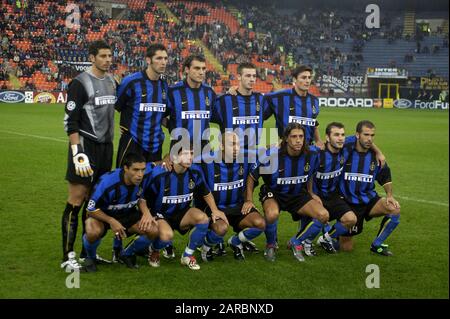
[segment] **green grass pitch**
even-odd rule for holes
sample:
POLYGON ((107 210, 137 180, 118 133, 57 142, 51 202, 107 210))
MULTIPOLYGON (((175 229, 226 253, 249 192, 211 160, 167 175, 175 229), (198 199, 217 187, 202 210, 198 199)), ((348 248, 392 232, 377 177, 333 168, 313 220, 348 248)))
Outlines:
MULTIPOLYGON (((0 272, 0 298, 276 298, 448 298, 448 255, 449 251, 448 164, 448 112, 387 109, 348 109, 322 108, 319 118, 322 135, 327 123, 334 120, 343 121, 348 135, 353 134, 357 121, 364 119, 371 119, 377 126, 376 143, 383 150, 392 169, 394 192, 402 207, 401 223, 388 240, 395 256, 386 258, 369 253, 369 246, 378 229, 381 219, 375 219, 365 224, 364 232, 355 238, 354 252, 328 255, 318 247, 319 256, 307 259, 304 263, 297 263, 285 246, 286 240, 295 233, 297 226, 286 212, 281 213, 279 228, 280 249, 275 263, 267 263, 261 254, 249 255, 244 263, 235 262, 230 251, 227 256, 218 258, 210 264, 201 263, 202 270, 195 272, 181 266, 178 258, 171 261, 162 260, 160 268, 155 269, 146 265, 146 260, 139 258, 140 269, 136 271, 127 269, 122 265, 100 266, 97 274, 81 274, 79 289, 69 289, 65 286, 67 274, 59 268, 61 255, 60 222, 67 196, 67 185, 64 179, 67 157, 67 138, 63 130, 63 105, 27 104, 0 104, 0 209, 1 227, 0 272), (380 288, 366 289, 366 266, 370 264, 377 264, 380 270, 380 288)), ((104 257, 110 257, 112 240, 109 233, 97 250, 104 257)), ((175 245, 178 254, 184 247, 188 237, 175 236, 175 245)), ((264 235, 254 240, 261 250, 264 245, 264 235)), ((79 253, 80 243, 79 236, 75 245, 79 253)), ((116 130, 115 149, 120 134, 116 130)), ((270 119, 265 126, 270 126, 275 123, 270 119)))

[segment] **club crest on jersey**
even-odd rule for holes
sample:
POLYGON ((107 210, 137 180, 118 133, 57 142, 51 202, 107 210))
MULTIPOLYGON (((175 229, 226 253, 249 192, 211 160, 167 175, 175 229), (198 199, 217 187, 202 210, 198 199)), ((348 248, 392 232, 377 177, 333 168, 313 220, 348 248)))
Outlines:
POLYGON ((260 106, 259 101, 256 101, 256 111, 259 112, 260 110, 260 106))
POLYGON ((343 165, 344 163, 344 159, 342 156, 340 159, 340 165, 343 165))
POLYGON ((375 169, 375 162, 371 162, 370 169, 370 171, 374 171, 375 169))
POLYGON ((307 162, 304 167, 304 172, 308 172, 310 170, 310 166, 308 162, 307 162))
POLYGON ((138 198, 139 197, 142 195, 143 191, 142 187, 139 187, 137 194, 138 198))
POLYGON ((191 179, 190 179, 188 187, 190 188, 188 189, 192 189, 191 190, 195 188, 195 182, 191 179))
POLYGON ((316 109, 315 105, 312 105, 312 110, 313 114, 316 114, 317 113, 317 109, 316 109))
POLYGON ((166 94, 165 90, 162 90, 162 99, 166 100, 164 99, 166 99, 166 94))
POLYGON ((208 96, 206 96, 205 100, 205 104, 206 106, 210 106, 210 102, 208 96))
POLYGON ((244 169, 242 165, 241 165, 239 169, 238 174, 242 176, 244 173, 244 169))

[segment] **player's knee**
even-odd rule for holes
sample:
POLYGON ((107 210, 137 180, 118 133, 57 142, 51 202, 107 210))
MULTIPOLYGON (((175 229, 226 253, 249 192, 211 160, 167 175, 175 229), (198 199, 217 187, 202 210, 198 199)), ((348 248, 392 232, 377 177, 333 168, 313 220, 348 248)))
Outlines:
POLYGON ((323 209, 324 210, 319 210, 316 216, 317 219, 322 223, 327 223, 329 219, 329 214, 327 210, 323 209))
POLYGON ((89 229, 86 228, 86 239, 91 243, 93 243, 99 239, 100 239, 103 232, 100 228, 96 227, 92 227, 89 229))
POLYGON ((252 226, 261 230, 264 230, 266 226, 265 220, 260 216, 258 216, 258 217, 254 219, 252 223, 254 225, 252 226))
POLYGON ((266 213, 265 219, 269 225, 270 224, 271 224, 277 221, 278 217, 278 213, 271 212, 267 212, 269 213, 266 213))
POLYGON ((357 219, 356 215, 352 212, 347 212, 340 220, 340 221, 346 228, 350 228, 356 224, 357 220, 357 219))
POLYGON ((214 232, 219 236, 221 237, 225 236, 228 230, 228 227, 226 223, 222 221, 216 221, 218 222, 214 223, 212 227, 214 232))
POLYGON ((389 214, 394 215, 400 215, 400 208, 393 208, 395 209, 390 209, 389 212, 389 214))
POLYGON ((162 241, 171 241, 173 238, 174 234, 172 230, 166 229, 168 230, 160 230, 159 235, 159 239, 162 241))

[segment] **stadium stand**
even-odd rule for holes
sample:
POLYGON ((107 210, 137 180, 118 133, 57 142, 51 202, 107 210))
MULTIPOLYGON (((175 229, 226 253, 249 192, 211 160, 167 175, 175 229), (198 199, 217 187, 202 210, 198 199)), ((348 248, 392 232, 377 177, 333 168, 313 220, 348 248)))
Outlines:
POLYGON ((87 43, 104 37, 112 46, 114 59, 113 71, 119 78, 144 67, 145 48, 151 42, 161 42, 167 46, 169 53, 168 79, 173 82, 180 78, 180 66, 183 59, 192 52, 204 53, 208 58, 207 82, 219 93, 238 82, 233 76, 240 61, 250 60, 257 65, 260 80, 255 90, 263 92, 290 86, 291 78, 288 71, 297 63, 311 64, 318 76, 325 74, 340 77, 347 75, 364 75, 367 67, 386 67, 390 66, 406 68, 411 75, 422 76, 432 74, 448 79, 448 18, 437 12, 423 12, 415 14, 416 19, 436 18, 445 20, 434 34, 426 34, 417 29, 412 36, 404 31, 406 13, 399 11, 383 15, 380 29, 367 29, 364 24, 365 18, 364 12, 354 12, 335 9, 326 12, 312 8, 302 8, 301 12, 284 10, 268 5, 255 6, 236 1, 224 5, 222 1, 204 2, 178 1, 153 2, 142 0, 113 0, 126 6, 125 12, 118 19, 112 19, 90 1, 85 0, 76 2, 80 12, 80 23, 78 28, 66 28, 67 20, 75 11, 66 12, 66 2, 61 0, 46 1, 41 3, 34 1, 1 0, 0 23, 2 51, 0 57, 0 88, 48 90, 64 90, 70 80, 88 62, 87 43))

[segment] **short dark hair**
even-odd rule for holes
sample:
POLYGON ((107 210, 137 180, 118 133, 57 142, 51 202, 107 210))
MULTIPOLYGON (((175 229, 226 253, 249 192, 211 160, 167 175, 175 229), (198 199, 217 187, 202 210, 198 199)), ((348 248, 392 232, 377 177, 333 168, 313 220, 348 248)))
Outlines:
POLYGON ((163 44, 157 43, 153 44, 151 44, 147 49, 146 53, 146 57, 149 57, 150 59, 155 55, 157 51, 167 51, 166 47, 163 44))
POLYGON ((365 127, 371 129, 375 128, 375 127, 374 123, 368 120, 363 120, 359 122, 358 123, 356 127, 356 131, 357 133, 361 133, 364 126, 365 127))
POLYGON ((188 143, 187 144, 185 139, 184 141, 181 137, 177 139, 172 139, 170 143, 170 149, 171 151, 173 147, 180 142, 182 142, 182 144, 180 148, 177 152, 177 154, 179 154, 183 151, 190 150, 192 151, 194 149, 194 145, 192 140, 189 139, 188 143))
POLYGON ((206 59, 203 55, 197 54, 191 54, 193 55, 189 55, 184 61, 182 66, 182 70, 184 73, 185 68, 190 68, 193 61, 195 60, 201 62, 205 62, 206 64, 206 59))
POLYGON ((249 62, 243 62, 238 65, 237 72, 238 74, 242 75, 243 68, 244 69, 255 69, 256 71, 256 67, 253 63, 249 62))
POLYGON ((88 54, 91 55, 96 56, 99 52, 100 49, 107 49, 111 50, 111 48, 106 41, 102 40, 97 40, 90 43, 88 51, 88 54))
POLYGON ((280 147, 282 154, 286 154, 287 152, 287 139, 289 136, 292 130, 297 129, 298 129, 302 130, 304 135, 305 135, 304 143, 302 147, 301 153, 308 152, 309 152, 309 147, 306 143, 306 130, 304 126, 300 124, 295 122, 290 122, 285 128, 283 132, 283 135, 280 147))
POLYGON ((291 74, 293 78, 297 78, 298 75, 303 72, 308 71, 312 73, 313 71, 312 67, 305 65, 301 65, 299 66, 298 66, 291 71, 291 74))
POLYGON ((139 163, 146 162, 146 161, 145 157, 141 154, 131 152, 127 154, 126 155, 122 162, 122 166, 125 167, 125 166, 129 168, 130 167, 135 163, 139 163))
POLYGON ((326 135, 330 135, 331 133, 331 129, 335 127, 340 129, 344 129, 345 128, 343 124, 339 122, 332 122, 328 124, 326 128, 326 132, 325 130, 326 135))

